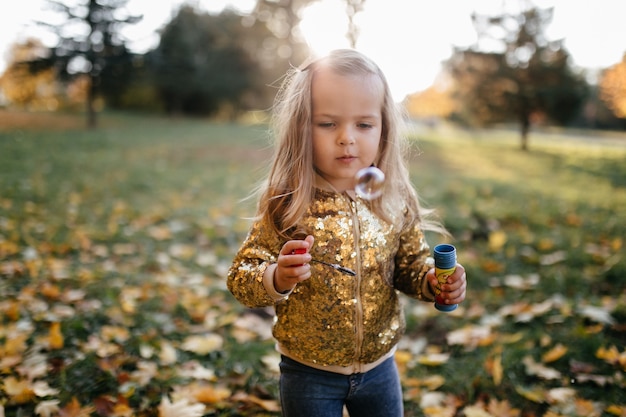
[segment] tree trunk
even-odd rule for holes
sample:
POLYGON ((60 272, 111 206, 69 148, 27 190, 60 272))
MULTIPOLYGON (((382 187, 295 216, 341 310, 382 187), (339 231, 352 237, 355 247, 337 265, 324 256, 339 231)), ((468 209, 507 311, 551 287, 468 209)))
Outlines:
POLYGON ((528 151, 528 147, 530 124, 530 120, 529 116, 524 116, 522 117, 521 126, 521 150, 524 151, 528 151))
POLYGON ((97 125, 97 117, 95 107, 95 101, 96 97, 95 90, 96 89, 94 76, 90 76, 90 80, 89 85, 87 89, 86 107, 87 117, 87 127, 90 129, 95 129, 97 125))

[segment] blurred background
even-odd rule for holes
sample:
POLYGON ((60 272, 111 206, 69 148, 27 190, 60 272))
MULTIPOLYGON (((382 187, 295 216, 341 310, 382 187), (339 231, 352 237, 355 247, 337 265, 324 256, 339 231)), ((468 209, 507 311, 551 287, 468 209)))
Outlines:
POLYGON ((430 304, 405 299, 407 331, 395 354, 403 384, 405 417, 626 417, 626 73, 626 3, 622 0, 237 0, 20 0, 0 10, 0 416, 279 417, 278 356, 271 333, 273 311, 243 308, 226 289, 226 273, 248 230, 257 202, 249 198, 269 168, 268 114, 285 71, 333 48, 353 47, 372 57, 386 74, 394 96, 411 117, 409 175, 426 207, 433 207, 453 236, 427 235, 431 248, 445 238, 454 243, 469 277, 467 298, 454 313, 440 313, 430 304))
POLYGON ((624 82, 626 39, 621 19, 626 8, 621 2, 598 0, 592 7, 585 1, 543 0, 444 0, 432 3, 373 0, 260 0, 150 1, 23 0, 0 15, 0 107, 42 111, 86 109, 90 126, 97 124, 97 110, 110 109, 234 119, 269 108, 282 75, 289 67, 338 47, 356 47, 374 59, 386 73, 397 101, 404 103, 413 118, 432 123, 446 119, 470 126, 514 121, 524 135, 531 123, 607 129, 624 129, 626 116, 624 82))

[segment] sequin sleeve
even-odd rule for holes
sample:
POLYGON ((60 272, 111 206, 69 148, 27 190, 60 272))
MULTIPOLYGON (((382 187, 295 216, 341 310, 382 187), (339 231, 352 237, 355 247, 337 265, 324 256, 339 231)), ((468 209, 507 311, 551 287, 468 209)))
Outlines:
POLYGON ((400 236, 399 248, 395 258, 396 265, 394 277, 394 284, 395 288, 409 296, 424 301, 434 301, 434 295, 426 278, 427 271, 434 265, 434 261, 430 256, 430 248, 418 223, 416 224, 403 232, 400 236))
POLYGON ((227 277, 227 285, 229 290, 239 302, 248 307, 255 308, 269 306, 275 304, 276 300, 270 296, 263 282, 263 276, 265 271, 270 264, 276 262, 281 245, 278 239, 263 222, 257 221, 252 226, 246 238, 234 258, 227 277))

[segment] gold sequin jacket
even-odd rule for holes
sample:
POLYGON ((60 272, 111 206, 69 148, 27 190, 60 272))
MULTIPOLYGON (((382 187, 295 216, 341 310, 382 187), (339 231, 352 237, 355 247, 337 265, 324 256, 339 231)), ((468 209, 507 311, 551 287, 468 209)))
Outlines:
POLYGON ((228 273, 227 282, 229 290, 242 304, 254 308, 274 305, 276 314, 273 330, 280 351, 296 360, 318 367, 353 367, 360 369, 358 364, 371 364, 390 354, 405 330, 405 321, 397 290, 411 297, 425 301, 432 301, 433 296, 425 276, 432 263, 429 247, 419 226, 401 230, 377 217, 369 208, 367 203, 358 198, 353 199, 347 194, 317 189, 314 201, 302 220, 304 227, 312 232, 315 241, 310 253, 314 259, 342 265, 356 271, 356 276, 351 276, 318 263, 311 263, 311 278, 299 283, 291 293, 284 295, 276 292, 272 282, 265 282, 263 276, 267 267, 275 262, 284 243, 262 220, 254 222, 249 233, 235 257, 228 273))

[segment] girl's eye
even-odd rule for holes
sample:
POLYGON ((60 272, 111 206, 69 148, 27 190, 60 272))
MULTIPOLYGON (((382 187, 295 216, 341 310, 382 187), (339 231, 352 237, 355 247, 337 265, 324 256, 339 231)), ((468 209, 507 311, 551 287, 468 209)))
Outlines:
POLYGON ((318 126, 322 128, 329 128, 334 126, 334 123, 330 122, 322 122, 318 123, 318 126))
POLYGON ((373 127, 372 124, 366 123, 359 123, 358 126, 359 128, 364 129, 368 129, 373 127))

